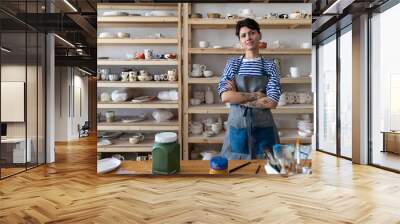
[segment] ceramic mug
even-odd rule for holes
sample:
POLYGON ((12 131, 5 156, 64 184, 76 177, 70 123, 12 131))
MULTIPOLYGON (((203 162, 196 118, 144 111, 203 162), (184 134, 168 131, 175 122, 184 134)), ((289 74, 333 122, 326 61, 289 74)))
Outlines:
POLYGON ((200 105, 201 104, 201 100, 196 98, 191 98, 190 100, 190 104, 193 105, 200 105))
POLYGON ((109 123, 114 122, 115 114, 115 112, 113 111, 108 111, 105 113, 106 121, 107 122, 109 123))
POLYGON ((136 52, 136 59, 145 59, 145 54, 143 53, 138 52, 137 54, 136 52))
POLYGON ((299 78, 300 76, 299 72, 299 68, 297 67, 290 67, 290 74, 292 78, 299 78))
POLYGON ((129 81, 129 72, 121 72, 121 80, 122 82, 126 82, 129 81))
POLYGON ((109 74, 109 80, 112 81, 118 81, 119 79, 119 75, 117 74, 109 74))
POLYGON ((213 71, 209 70, 204 70, 203 73, 204 76, 207 77, 212 77, 213 75, 213 71))
POLYGON ((192 64, 192 70, 198 70, 202 71, 206 70, 206 66, 201 64, 192 64))
POLYGON ((144 49, 144 56, 146 60, 152 59, 153 57, 153 50, 151 49, 144 49))
POLYGON ((207 41, 199 41, 199 47, 202 48, 208 48, 209 44, 209 42, 207 41))
POLYGON ((202 133, 203 131, 203 124, 200 122, 192 122, 190 125, 190 132, 193 134, 198 135, 202 133))
POLYGON ((135 71, 129 71, 129 82, 132 82, 137 81, 137 72, 135 71))
POLYGON ((158 74, 154 74, 153 76, 153 80, 156 81, 161 81, 161 75, 158 74))
POLYGON ((130 137, 129 139, 129 143, 133 144, 137 144, 143 141, 144 139, 144 135, 140 133, 139 133, 137 134, 136 134, 130 137))
POLYGON ((202 77, 203 75, 203 71, 199 69, 195 69, 197 70, 192 70, 191 75, 193 77, 202 77))
POLYGON ((211 129, 215 134, 219 134, 222 130, 222 125, 219 123, 214 123, 211 125, 211 129))
POLYGON ((305 104, 307 99, 307 94, 305 93, 299 93, 298 96, 298 103, 303 104, 305 104))

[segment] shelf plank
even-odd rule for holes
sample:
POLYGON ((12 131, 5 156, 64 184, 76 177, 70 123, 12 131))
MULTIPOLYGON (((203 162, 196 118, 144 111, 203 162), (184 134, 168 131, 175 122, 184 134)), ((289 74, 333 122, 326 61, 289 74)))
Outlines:
MULTIPOLYGON (((286 29, 300 29, 311 28, 312 23, 312 19, 256 19, 260 26, 260 28, 286 29)), ((225 19, 203 18, 191 18, 188 22, 193 28, 198 29, 218 29, 235 28, 237 23, 240 19, 225 19)))
MULTIPOLYGON (((209 78, 189 78, 188 81, 189 84, 214 84, 219 83, 220 79, 220 77, 213 77, 209 78)), ((281 84, 307 84, 311 83, 311 78, 309 77, 305 77, 301 78, 281 78, 280 81, 281 84)))
MULTIPOLYGON (((285 134, 281 137, 280 138, 280 142, 283 144, 292 144, 296 143, 296 140, 299 139, 301 144, 310 144, 312 140, 311 137, 301 137, 297 135, 297 130, 295 129, 282 129, 285 134)), ((188 142, 188 143, 203 144, 222 144, 224 141, 225 133, 224 131, 213 137, 204 137, 201 135, 189 135, 188 142)))
POLYGON ((105 45, 124 44, 176 44, 178 43, 178 39, 174 38, 164 38, 154 39, 156 38, 150 39, 128 38, 98 38, 97 41, 97 45, 105 45))
POLYGON ((97 104, 97 108, 123 109, 163 109, 161 108, 170 109, 177 109, 178 107, 178 102, 176 101, 153 101, 149 102, 140 103, 124 102, 98 102, 97 104))
POLYGON ((176 10, 177 8, 177 4, 169 3, 165 3, 161 4, 157 3, 144 3, 146 4, 140 3, 116 3, 118 4, 112 3, 97 3, 97 9, 100 10, 104 9, 113 10, 176 10))
POLYGON ((312 104, 290 104, 292 105, 287 105, 278 107, 275 109, 271 110, 273 114, 312 114, 314 109, 312 104))
POLYGON ((98 16, 97 18, 97 22, 98 24, 105 23, 152 23, 150 24, 159 23, 157 24, 164 23, 177 23, 178 21, 178 17, 172 16, 165 17, 145 16, 98 16))
POLYGON ((97 61, 97 65, 105 65, 109 66, 118 65, 132 66, 139 65, 149 65, 153 66, 160 65, 164 66, 171 65, 178 65, 178 61, 176 60, 170 60, 162 59, 158 60, 154 59, 150 60, 110 60, 98 59, 97 61))
POLYGON ((177 88, 179 87, 178 82, 162 81, 139 81, 131 82, 111 81, 97 81, 97 87, 101 87, 120 88, 177 88))
MULTIPOLYGON (((235 48, 221 48, 217 49, 213 48, 190 48, 189 51, 190 54, 217 54, 219 55, 230 54, 234 55, 239 54, 244 54, 244 50, 243 49, 235 48)), ((260 54, 267 55, 311 55, 312 52, 311 49, 307 49, 287 48, 281 48, 277 49, 262 49, 260 50, 260 54)))
POLYGON ((192 78, 192 77, 188 79, 188 83, 191 84, 214 84, 219 82, 220 81, 220 77, 201 78, 192 78))
MULTIPOLYGON (((188 110, 189 115, 190 114, 225 114, 229 113, 229 108, 222 104, 212 104, 210 105, 206 105, 190 106, 188 110)), ((301 104, 291 104, 293 105, 289 105, 278 107, 275 109, 271 110, 273 114, 309 114, 313 113, 313 105, 301 104)))
POLYGON ((223 104, 212 104, 208 105, 204 104, 205 105, 189 106, 188 111, 189 114, 226 114, 229 112, 229 108, 227 107, 223 104))
POLYGON ((129 140, 123 141, 119 140, 114 142, 113 143, 112 145, 102 146, 97 146, 97 152, 152 152, 152 147, 154 143, 154 141, 149 139, 145 139, 142 143, 136 144, 132 144, 127 141, 129 140))
POLYGON ((146 120, 144 121, 127 123, 119 122, 114 122, 110 123, 102 122, 98 123, 97 130, 100 131, 179 131, 179 122, 176 120, 169 121, 165 122, 157 122, 154 120, 146 120))
POLYGON ((311 84, 312 80, 311 77, 302 77, 300 78, 281 78, 280 81, 281 84, 311 84))

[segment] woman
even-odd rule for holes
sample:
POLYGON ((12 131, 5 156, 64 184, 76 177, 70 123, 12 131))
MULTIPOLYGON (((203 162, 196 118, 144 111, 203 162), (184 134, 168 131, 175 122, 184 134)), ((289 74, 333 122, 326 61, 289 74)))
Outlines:
POLYGON ((281 92, 279 73, 274 62, 266 59, 260 56, 258 46, 261 39, 261 34, 259 24, 252 19, 247 18, 238 22, 236 26, 236 36, 238 36, 241 46, 245 51, 245 55, 238 57, 229 59, 225 67, 224 72, 218 86, 218 92, 223 102, 231 104, 228 121, 229 130, 227 130, 221 154, 229 159, 265 159, 265 150, 271 150, 274 144, 279 143, 279 139, 273 117, 270 109, 276 108, 281 92))

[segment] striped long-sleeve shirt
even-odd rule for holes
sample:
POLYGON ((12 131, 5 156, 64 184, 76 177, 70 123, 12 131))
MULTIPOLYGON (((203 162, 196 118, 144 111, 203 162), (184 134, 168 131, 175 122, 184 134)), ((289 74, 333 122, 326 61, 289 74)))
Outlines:
POLYGON ((218 93, 220 96, 223 92, 228 90, 227 81, 234 80, 236 74, 240 76, 241 75, 263 75, 262 68, 268 76, 268 81, 265 87, 266 96, 272 100, 278 102, 281 94, 280 75, 275 64, 272 60, 264 59, 264 67, 263 69, 261 58, 249 59, 244 58, 240 67, 239 71, 237 71, 242 56, 238 57, 230 58, 227 63, 225 67, 224 72, 219 83, 218 88, 218 93))

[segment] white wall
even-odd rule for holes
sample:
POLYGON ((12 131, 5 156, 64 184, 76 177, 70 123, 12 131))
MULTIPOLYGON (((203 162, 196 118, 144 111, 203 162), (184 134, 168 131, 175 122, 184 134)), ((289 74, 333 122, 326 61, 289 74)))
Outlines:
POLYGON ((69 67, 56 67, 55 100, 55 124, 56 126, 55 141, 70 141, 78 138, 78 124, 83 125, 88 119, 88 78, 83 76, 83 73, 76 69, 69 67))

